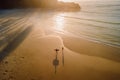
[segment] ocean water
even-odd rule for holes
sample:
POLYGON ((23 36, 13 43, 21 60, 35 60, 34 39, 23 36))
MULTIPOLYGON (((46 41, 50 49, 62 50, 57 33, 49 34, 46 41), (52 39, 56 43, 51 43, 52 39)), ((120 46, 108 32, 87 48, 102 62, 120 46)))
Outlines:
MULTIPOLYGON (((120 0, 65 0, 63 1, 70 2, 74 2, 79 3, 81 7, 81 11, 75 12, 64 12, 50 11, 52 10, 46 11, 39 10, 25 9, 21 10, 17 9, 11 10, 6 10, 0 11, 0 25, 2 25, 3 20, 9 19, 9 17, 11 21, 11 18, 16 20, 17 19, 21 19, 26 17, 25 15, 31 14, 31 16, 29 18, 31 22, 29 23, 32 23, 39 28, 41 28, 45 30, 46 31, 44 32, 49 34, 53 32, 53 33, 57 33, 66 35, 70 35, 74 37, 83 38, 93 41, 102 43, 120 48, 120 0), (33 16, 32 14, 33 12, 33 16)), ((10 24, 12 24, 16 21, 14 21, 10 24)), ((40 34, 35 34, 38 35, 40 34)))
MULTIPOLYGON (((76 12, 64 13, 60 14, 61 20, 63 17, 64 21, 64 31, 66 31, 71 34, 88 39, 99 42, 114 46, 119 47, 120 47, 120 0, 67 0, 65 1, 72 2, 76 2, 80 4, 82 9, 80 10, 82 11, 76 12)), ((61 23, 62 25, 62 20, 61 23)))

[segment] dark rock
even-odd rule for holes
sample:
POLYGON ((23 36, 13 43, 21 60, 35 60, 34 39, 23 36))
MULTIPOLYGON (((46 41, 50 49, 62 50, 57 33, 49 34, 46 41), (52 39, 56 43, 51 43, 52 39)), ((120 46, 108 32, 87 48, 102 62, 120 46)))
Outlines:
POLYGON ((63 2, 59 2, 58 4, 58 8, 62 10, 73 11, 79 11, 81 8, 79 4, 72 2, 65 2, 67 3, 63 2))

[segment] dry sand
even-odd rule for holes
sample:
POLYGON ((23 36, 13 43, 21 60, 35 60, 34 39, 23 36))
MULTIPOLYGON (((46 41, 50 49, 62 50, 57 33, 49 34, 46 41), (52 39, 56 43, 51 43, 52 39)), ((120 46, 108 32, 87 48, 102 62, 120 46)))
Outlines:
MULTIPOLYGON (((120 80, 120 64, 119 60, 116 60, 112 58, 110 58, 111 56, 114 52, 115 50, 115 53, 119 53, 119 49, 98 43, 91 42, 83 39, 77 39, 65 36, 62 36, 62 39, 58 36, 50 35, 45 35, 44 31, 43 31, 40 29, 34 29, 24 41, 0 63, 0 80, 120 80), (56 48, 60 49, 59 53, 58 51, 58 56, 59 64, 57 67, 57 72, 55 75, 55 68, 53 64, 53 61, 56 57, 56 52, 53 50, 56 48), (64 46, 65 47, 63 52, 64 54, 64 64, 63 66, 62 59, 63 59, 62 52, 62 46, 64 46), (63 38, 64 41, 62 41, 63 38), (110 52, 110 57, 109 55, 110 52)), ((115 55, 114 55, 111 57, 115 57, 115 55)))

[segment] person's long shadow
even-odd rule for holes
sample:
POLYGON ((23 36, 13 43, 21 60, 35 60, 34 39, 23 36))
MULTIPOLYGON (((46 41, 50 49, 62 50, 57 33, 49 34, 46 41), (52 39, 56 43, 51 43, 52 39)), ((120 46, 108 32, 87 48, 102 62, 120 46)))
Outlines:
POLYGON ((55 59, 53 61, 53 65, 55 68, 55 75, 57 71, 57 65, 58 67, 59 63, 58 57, 57 59, 59 49, 55 49, 56 53, 55 59))
POLYGON ((9 43, 8 44, 0 53, 0 62, 10 53, 18 47, 27 36, 30 32, 32 30, 32 26, 28 26, 26 29, 19 33, 19 35, 18 35, 9 43))

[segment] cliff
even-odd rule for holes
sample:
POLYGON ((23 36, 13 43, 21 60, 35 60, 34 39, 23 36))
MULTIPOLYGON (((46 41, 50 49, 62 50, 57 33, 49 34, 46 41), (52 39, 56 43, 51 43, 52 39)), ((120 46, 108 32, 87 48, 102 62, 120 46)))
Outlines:
POLYGON ((79 4, 73 3, 75 2, 68 2, 70 3, 65 2, 67 3, 63 2, 59 2, 56 0, 1 0, 0 3, 0 9, 5 9, 20 8, 40 8, 49 9, 64 10, 71 10, 69 11, 76 10, 80 10, 80 8, 79 4))

